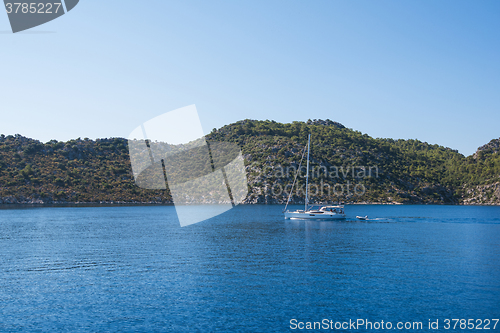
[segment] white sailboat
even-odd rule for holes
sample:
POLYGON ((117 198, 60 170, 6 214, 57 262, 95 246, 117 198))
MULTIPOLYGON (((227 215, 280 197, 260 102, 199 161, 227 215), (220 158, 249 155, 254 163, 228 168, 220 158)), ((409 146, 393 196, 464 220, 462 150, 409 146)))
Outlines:
MULTIPOLYGON (((325 206, 319 205, 313 205, 309 206, 308 188, 309 168, 310 142, 311 135, 309 134, 308 140, 307 153, 306 183, 306 187, 305 206, 304 210, 300 210, 292 211, 286 210, 291 197, 292 191, 289 195, 284 211, 285 219, 311 219, 334 220, 345 219, 344 206, 342 205, 325 206)), ((298 172, 299 172, 302 161, 302 158, 293 183, 292 190, 294 187, 298 172)))

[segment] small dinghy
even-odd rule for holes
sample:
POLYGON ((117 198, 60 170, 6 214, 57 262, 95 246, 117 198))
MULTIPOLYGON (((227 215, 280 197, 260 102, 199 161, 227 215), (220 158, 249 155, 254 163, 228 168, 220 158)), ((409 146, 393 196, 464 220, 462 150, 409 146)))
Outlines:
POLYGON ((368 218, 368 216, 363 216, 365 217, 361 216, 356 216, 357 219, 362 220, 367 220, 368 218))

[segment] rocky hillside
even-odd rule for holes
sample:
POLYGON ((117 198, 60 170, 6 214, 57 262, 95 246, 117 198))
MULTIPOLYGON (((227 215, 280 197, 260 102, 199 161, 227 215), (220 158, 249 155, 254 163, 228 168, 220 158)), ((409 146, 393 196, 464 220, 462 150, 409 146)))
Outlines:
POLYGON ((165 203, 171 202, 170 195, 164 191, 143 190, 135 186, 131 173, 131 168, 127 145, 127 140, 118 138, 93 140, 85 139, 78 139, 65 142, 51 141, 44 144, 36 140, 26 138, 20 135, 10 136, 1 135, 0 140, 0 204, 31 203, 41 204, 49 203, 88 202, 96 203, 105 202, 111 203, 130 202, 148 203, 146 202, 165 203))
MULTIPOLYGON (((470 204, 500 204, 499 186, 500 164, 500 139, 494 140, 478 149, 474 155, 465 157, 452 149, 415 140, 375 139, 330 120, 314 120, 284 124, 271 121, 244 120, 223 127, 210 133, 206 138, 208 142, 220 141, 237 143, 245 159, 249 193, 245 203, 284 203, 291 191, 291 201, 298 203, 304 201, 305 176, 305 161, 299 166, 307 141, 307 134, 312 133, 310 176, 311 202, 344 202, 470 204), (299 170, 295 188, 290 190, 297 170, 299 170)), ((145 190, 136 186, 132 175, 127 140, 119 138, 93 140, 79 139, 64 142, 52 141, 44 143, 18 135, 12 136, 0 135, 0 204, 19 203, 69 203, 76 202, 103 203, 172 203, 169 190, 145 190)))
POLYGON ((495 154, 500 152, 500 138, 498 139, 494 139, 489 142, 489 143, 478 148, 476 152, 473 156, 473 157, 478 159, 480 151, 483 155, 486 154, 491 154, 489 155, 495 154))
MULTIPOLYGON (((414 140, 375 139, 331 121, 313 120, 307 123, 297 122, 290 124, 282 124, 270 121, 259 121, 245 120, 224 127, 211 133, 209 137, 213 140, 237 142, 241 147, 246 160, 251 192, 247 200, 251 202, 264 203, 279 203, 286 202, 287 193, 280 193, 279 189, 293 183, 294 170, 298 168, 302 153, 307 141, 307 134, 312 132, 311 153, 311 169, 310 180, 315 200, 319 202, 345 201, 351 202, 406 203, 460 203, 461 197, 454 187, 461 182, 449 171, 453 164, 463 159, 462 155, 451 149, 414 140)), ((295 202, 303 202, 303 192, 296 196, 294 191, 292 198, 295 202)), ((299 177, 299 188, 304 185, 304 177, 299 177)))
POLYGON ((475 153, 464 160, 460 167, 460 171, 464 176, 464 182, 463 186, 464 196, 463 202, 466 204, 500 204, 500 138, 492 140, 487 144, 479 147, 475 153))

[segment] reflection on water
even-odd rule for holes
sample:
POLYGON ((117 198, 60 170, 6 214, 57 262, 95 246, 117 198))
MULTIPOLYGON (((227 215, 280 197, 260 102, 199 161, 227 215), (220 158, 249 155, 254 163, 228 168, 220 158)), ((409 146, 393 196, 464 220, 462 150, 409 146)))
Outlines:
MULTIPOLYGON (((327 318, 337 321, 362 318, 378 321, 406 321, 453 318, 498 318, 500 314, 500 207, 426 206, 348 206, 346 210, 350 217, 345 221, 314 221, 284 220, 280 206, 239 206, 218 217, 181 229, 173 207, 52 208, 0 210, 0 297, 2 301, 0 331, 30 330, 111 331, 225 331, 230 332, 289 331, 289 319, 317 321, 327 318), (357 215, 369 215, 367 222, 352 219, 357 215)), ((193 207, 193 215, 211 207, 193 207)))

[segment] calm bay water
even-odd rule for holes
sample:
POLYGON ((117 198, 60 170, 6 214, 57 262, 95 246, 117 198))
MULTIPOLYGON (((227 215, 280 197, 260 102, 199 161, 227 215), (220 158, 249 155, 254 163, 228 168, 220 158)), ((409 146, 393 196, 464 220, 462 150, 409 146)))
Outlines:
POLYGON ((0 209, 0 331, 63 331, 262 332, 301 331, 290 329, 290 319, 306 322, 327 319, 340 322, 362 318, 376 322, 421 321, 427 329, 428 320, 439 320, 441 330, 445 318, 473 319, 500 318, 500 207, 428 206, 346 206, 348 216, 369 215, 369 221, 284 221, 280 206, 240 206, 222 215, 198 224, 180 228, 173 207, 113 207, 0 209))

